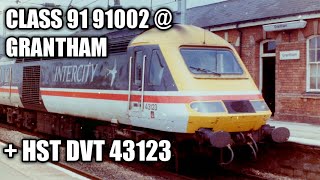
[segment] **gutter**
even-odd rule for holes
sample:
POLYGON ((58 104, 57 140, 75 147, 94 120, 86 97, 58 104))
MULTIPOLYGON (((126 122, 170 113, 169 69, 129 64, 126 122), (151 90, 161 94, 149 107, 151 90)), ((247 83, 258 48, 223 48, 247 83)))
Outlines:
POLYGON ((271 24, 276 23, 293 21, 298 20, 303 20, 320 18, 320 13, 318 10, 317 12, 309 14, 303 14, 303 13, 287 16, 278 17, 274 17, 266 19, 257 20, 253 21, 245 21, 232 23, 219 25, 213 26, 207 26, 206 30, 207 29, 213 32, 218 31, 233 29, 248 27, 263 25, 267 24, 271 24))

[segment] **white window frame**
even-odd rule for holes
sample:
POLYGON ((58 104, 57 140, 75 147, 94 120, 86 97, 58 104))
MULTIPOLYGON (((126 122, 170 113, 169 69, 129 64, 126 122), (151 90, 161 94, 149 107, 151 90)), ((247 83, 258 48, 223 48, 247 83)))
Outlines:
POLYGON ((260 92, 262 92, 263 80, 263 58, 266 57, 276 57, 276 53, 264 53, 263 45, 266 43, 273 41, 277 41, 273 39, 266 39, 268 40, 264 40, 260 42, 260 54, 259 63, 260 65, 259 70, 260 68, 259 75, 259 88, 260 92))
MULTIPOLYGON (((308 36, 306 43, 306 92, 320 92, 320 88, 316 89, 310 89, 310 67, 309 60, 310 62, 309 55, 309 43, 311 39, 315 38, 320 37, 320 35, 313 35, 309 37, 308 36)), ((319 64, 320 66, 320 61, 319 64)))

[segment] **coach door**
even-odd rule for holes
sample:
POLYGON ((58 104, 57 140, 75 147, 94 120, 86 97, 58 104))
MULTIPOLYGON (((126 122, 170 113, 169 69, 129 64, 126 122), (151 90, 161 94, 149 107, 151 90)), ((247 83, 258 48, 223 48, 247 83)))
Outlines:
POLYGON ((147 57, 146 50, 142 47, 136 47, 132 48, 129 48, 130 59, 129 66, 129 87, 128 104, 129 116, 132 117, 141 117, 144 105, 144 95, 145 83, 144 85, 145 79, 146 63, 147 57))

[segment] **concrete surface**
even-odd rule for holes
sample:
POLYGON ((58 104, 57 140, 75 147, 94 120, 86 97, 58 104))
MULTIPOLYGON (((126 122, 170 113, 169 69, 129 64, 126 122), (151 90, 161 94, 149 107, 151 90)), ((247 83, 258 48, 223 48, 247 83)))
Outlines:
POLYGON ((290 135, 289 142, 293 142, 306 145, 320 146, 320 126, 318 125, 314 125, 303 123, 290 122, 282 121, 276 121, 271 119, 271 120, 268 121, 268 125, 269 124, 276 127, 287 127, 290 131, 290 135))
POLYGON ((16 154, 14 158, 10 159, 8 158, 6 154, 3 153, 3 148, 7 146, 6 145, 2 143, 0 143, 0 175, 1 179, 8 179, 12 180, 21 179, 25 180, 30 179, 39 179, 43 180, 50 179, 50 180, 57 179, 86 179, 86 178, 67 170, 53 164, 49 163, 24 163, 20 160, 22 159, 20 155, 21 151, 20 150, 18 154, 16 154))

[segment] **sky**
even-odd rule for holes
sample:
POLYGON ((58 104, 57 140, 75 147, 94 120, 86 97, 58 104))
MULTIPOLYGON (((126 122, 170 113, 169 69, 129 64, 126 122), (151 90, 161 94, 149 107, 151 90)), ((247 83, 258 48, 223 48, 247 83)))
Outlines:
MULTIPOLYGON (((44 3, 54 3, 60 5, 62 6, 60 7, 67 7, 72 1, 72 5, 78 7, 87 7, 89 4, 89 7, 102 6, 107 6, 109 1, 109 5, 113 5, 114 0, 0 0, 0 3, 2 8, 6 8, 8 6, 37 6, 44 3)), ((175 5, 177 4, 176 0, 124 0, 120 0, 121 4, 125 7, 150 7, 151 5, 151 1, 152 1, 153 7, 153 8, 157 8, 165 6, 175 9, 174 8, 178 7, 175 5)), ((187 8, 209 4, 211 3, 223 1, 224 0, 187 0, 187 8)))
MULTIPOLYGON (((72 6, 79 8, 90 7, 88 8, 101 7, 108 7, 108 1, 111 6, 114 4, 114 0, 0 0, 0 18, 3 20, 0 24, 0 35, 8 34, 8 30, 5 30, 4 23, 4 11, 9 7, 41 7, 41 4, 48 3, 55 3, 56 5, 60 5, 61 9, 66 9, 71 2, 72 6)), ((142 7, 146 7, 151 8, 151 1, 153 10, 163 7, 167 7, 174 11, 177 10, 177 0, 120 0, 121 5, 124 7, 134 7, 138 8, 142 7)), ((187 0, 187 8, 190 8, 223 1, 225 0, 187 0)), ((63 32, 65 31, 60 31, 63 32)))

